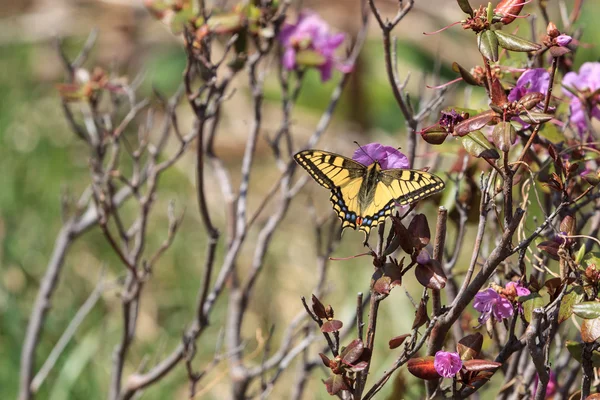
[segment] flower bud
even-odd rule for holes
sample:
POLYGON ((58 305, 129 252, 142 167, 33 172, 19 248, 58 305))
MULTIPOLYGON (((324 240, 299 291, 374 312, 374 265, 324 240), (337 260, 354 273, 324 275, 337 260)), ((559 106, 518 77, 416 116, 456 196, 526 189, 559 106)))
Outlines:
POLYGON ((547 35, 554 38, 560 35, 560 31, 558 30, 556 26, 553 22, 549 22, 549 23, 546 30, 547 35))
POLYGON ((558 46, 565 47, 572 41, 572 37, 568 35, 564 34, 560 34, 556 39, 556 43, 558 46))

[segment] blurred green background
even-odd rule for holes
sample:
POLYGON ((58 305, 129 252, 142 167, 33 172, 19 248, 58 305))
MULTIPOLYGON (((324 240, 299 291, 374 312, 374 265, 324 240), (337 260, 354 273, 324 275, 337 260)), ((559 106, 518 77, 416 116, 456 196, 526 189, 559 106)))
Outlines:
MULTIPOLYGON (((61 195, 79 196, 89 179, 86 148, 72 133, 64 119, 55 85, 64 75, 53 41, 56 36, 63 38, 67 55, 76 56, 92 26, 99 28, 100 38, 86 66, 101 65, 120 75, 146 74, 141 94, 150 95, 153 86, 168 95, 175 92, 186 60, 180 41, 145 11, 140 1, 32 0, 17 3, 0 0, 0 394, 3 399, 16 397, 21 345, 31 308, 61 224, 61 195)), ((194 193, 193 157, 187 156, 164 176, 151 220, 149 247, 158 246, 166 235, 168 201, 175 200, 178 211, 185 210, 185 219, 174 245, 158 263, 143 296, 138 333, 128 358, 125 376, 144 365, 153 365, 176 346, 191 319, 201 275, 204 237, 197 214, 194 193)), ((331 214, 326 192, 309 183, 290 211, 271 246, 245 326, 248 354, 256 347, 255 331, 266 335, 271 325, 275 323, 275 345, 287 323, 301 310, 300 296, 309 297, 316 279, 312 226, 306 215, 307 195, 314 199, 319 217, 331 214)), ((363 144, 376 140, 389 145, 405 146, 405 126, 385 78, 380 35, 373 23, 361 58, 357 78, 350 84, 333 123, 319 147, 350 155, 356 140, 363 144)), ((439 69, 441 83, 456 78, 450 67, 453 60, 468 68, 480 63, 474 39, 458 26, 435 36, 423 36, 422 31, 433 31, 463 17, 454 1, 440 0, 419 3, 397 29, 400 75, 412 74, 408 89, 414 101, 433 92, 420 89, 422 83, 437 85, 432 73, 439 69)), ((40 389, 39 399, 106 399, 113 347, 120 337, 121 325, 118 291, 108 289, 81 326, 40 389)), ((79 239, 69 253, 38 348, 38 369, 80 306, 96 286, 102 269, 109 281, 123 275, 123 269, 97 227, 79 239)), ((355 292, 367 291, 371 269, 367 259, 332 263, 325 302, 333 305, 343 322, 353 313, 355 292)), ((387 339, 409 331, 414 312, 402 289, 395 289, 382 306, 378 345, 370 375, 379 376, 398 354, 387 349, 387 339)), ((244 91, 239 91, 225 108, 224 125, 217 142, 218 151, 235 177, 250 117, 250 104, 244 91)), ((323 86, 316 73, 309 73, 294 115, 294 134, 306 138, 313 130, 339 75, 323 86)), ((349 0, 327 2, 305 1, 304 6, 315 9, 338 30, 355 33, 358 28, 358 5, 349 0)), ((261 140, 259 162, 251 188, 250 209, 255 208, 277 174, 268 146, 261 140)), ((186 398, 188 388, 183 364, 160 383, 147 389, 142 399, 186 398)), ((212 317, 212 325, 199 342, 195 366, 199 368, 212 357, 217 336, 222 328, 226 302, 221 299, 212 317)), ((594 44, 600 34, 600 3, 587 2, 577 27, 585 30, 581 42, 594 44)), ((221 398, 228 389, 227 364, 223 363, 202 382, 203 398, 221 398)), ((265 132, 272 133, 277 126, 279 89, 274 80, 267 82, 265 132)), ((346 256, 362 252, 362 234, 347 231, 335 256, 346 256)), ((395 388, 405 391, 405 398, 419 398, 420 385, 405 386, 403 371, 385 389, 382 399, 395 388)), ((325 372, 316 369, 306 398, 329 398, 320 382, 325 372)), ((219 226, 224 225, 217 182, 208 182, 210 198, 219 226)), ((596 45, 579 49, 575 64, 598 59, 600 53, 596 45)), ((431 151, 442 151, 444 167, 455 161, 457 143, 448 143, 431 151)), ((457 85, 448 96, 446 105, 464 106, 464 86, 457 85)), ((482 90, 473 90, 469 105, 475 108, 485 105, 482 90)), ((381 9, 391 17, 395 12, 395 1, 379 1, 381 9)), ((420 144, 417 166, 426 164, 429 149, 420 144)), ((429 215, 433 230, 435 205, 429 203, 420 209, 429 215)), ((179 108, 183 127, 191 118, 186 104, 179 108)), ((286 398, 285 385, 281 381, 272 398, 286 398)), ((406 282, 407 291, 419 298, 420 287, 406 282)), ((253 246, 245 246, 241 259, 252 256, 253 246)), ((293 366, 281 379, 291 382, 295 372, 293 366)), ((528 31, 529 23, 520 21, 520 34, 528 31)), ((525 11, 539 15, 538 8, 529 4, 525 11)), ((551 14, 560 22, 557 8, 551 14)))

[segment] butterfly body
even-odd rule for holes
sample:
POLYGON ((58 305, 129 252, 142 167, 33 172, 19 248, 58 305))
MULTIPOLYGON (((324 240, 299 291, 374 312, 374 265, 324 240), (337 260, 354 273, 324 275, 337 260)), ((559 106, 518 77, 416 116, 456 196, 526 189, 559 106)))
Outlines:
POLYGON ((316 182, 331 191, 330 199, 335 210, 342 222, 342 228, 351 228, 361 230, 368 234, 370 230, 391 215, 396 204, 406 205, 438 192, 444 188, 444 182, 438 177, 427 172, 408 169, 382 169, 380 164, 376 159, 371 165, 366 166, 351 159, 337 154, 319 150, 305 150, 296 154, 294 158, 299 165, 306 169, 316 182))

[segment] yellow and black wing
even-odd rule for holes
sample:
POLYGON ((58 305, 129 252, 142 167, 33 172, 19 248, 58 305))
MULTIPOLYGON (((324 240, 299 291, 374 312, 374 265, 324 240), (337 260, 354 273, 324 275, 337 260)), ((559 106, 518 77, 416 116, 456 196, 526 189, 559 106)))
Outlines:
POLYGON ((350 159, 337 154, 318 150, 308 150, 297 153, 294 157, 297 163, 307 170, 316 182, 331 191, 330 199, 337 214, 342 221, 342 228, 350 227, 354 229, 359 229, 369 234, 370 230, 391 215, 396 204, 404 205, 412 203, 438 192, 444 188, 444 182, 438 177, 427 172, 407 169, 401 169, 381 170, 377 162, 367 167, 350 159))
POLYGON ((367 167, 346 157, 337 154, 319 150, 307 150, 297 153, 294 157, 295 161, 306 170, 318 184, 332 191, 330 198, 334 209, 342 221, 342 228, 350 227, 354 229, 361 225, 359 202, 359 193, 367 171, 367 167))
POLYGON ((405 169, 391 169, 389 170, 384 170, 380 172, 380 184, 384 185, 396 202, 401 205, 407 205, 434 194, 444 189, 445 185, 442 179, 430 173, 424 171, 405 169))

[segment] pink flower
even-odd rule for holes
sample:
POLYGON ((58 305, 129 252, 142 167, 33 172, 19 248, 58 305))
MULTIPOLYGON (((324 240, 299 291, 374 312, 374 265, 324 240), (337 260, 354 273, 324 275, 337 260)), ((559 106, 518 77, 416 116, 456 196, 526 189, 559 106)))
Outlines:
POLYGON ((399 168, 402 169, 411 168, 407 157, 395 148, 390 146, 385 146, 378 143, 371 143, 360 147, 354 152, 353 160, 358 162, 366 166, 373 164, 374 162, 378 162, 383 170, 399 168))
POLYGON ((299 16, 298 21, 294 24, 285 23, 279 35, 279 40, 282 44, 284 48, 284 52, 282 60, 283 65, 286 69, 291 70, 295 69, 299 64, 297 58, 298 52, 303 51, 313 51, 314 60, 312 65, 307 64, 304 66, 316 66, 321 71, 321 80, 325 81, 330 80, 332 73, 333 66, 345 73, 350 72, 351 67, 336 61, 334 57, 335 50, 343 43, 345 36, 343 33, 335 34, 330 33, 330 28, 326 22, 316 14, 310 11, 304 11, 299 16))
POLYGON ((587 131, 587 119, 595 118, 600 120, 600 93, 597 92, 600 88, 600 62, 587 62, 581 66, 578 73, 574 72, 570 72, 565 75, 562 82, 563 88, 563 92, 570 100, 571 121, 577 128, 580 135, 587 131), (581 101, 585 98, 585 102, 581 101))
POLYGON ((499 294, 493 288, 489 288, 480 292, 475 295, 474 308, 481 313, 480 317, 478 319, 479 323, 484 324, 492 314, 496 320, 501 320, 509 317, 513 315, 513 307, 509 300, 499 294))
MULTIPOLYGON (((558 389, 558 384, 556 379, 556 375, 553 371, 549 371, 549 380, 548 384, 546 388, 546 399, 551 398, 557 393, 558 389)), ((537 374, 536 375, 533 397, 535 397, 535 395, 537 391, 539 383, 539 378, 537 374)))
POLYGON ((438 351, 435 355, 434 360, 434 367, 437 373, 441 376, 447 378, 455 376, 459 372, 462 367, 462 361, 458 353, 446 352, 442 351, 438 351))
POLYGON ((571 43, 572 39, 572 37, 563 33, 556 38, 556 42, 559 46, 564 47, 571 43))

